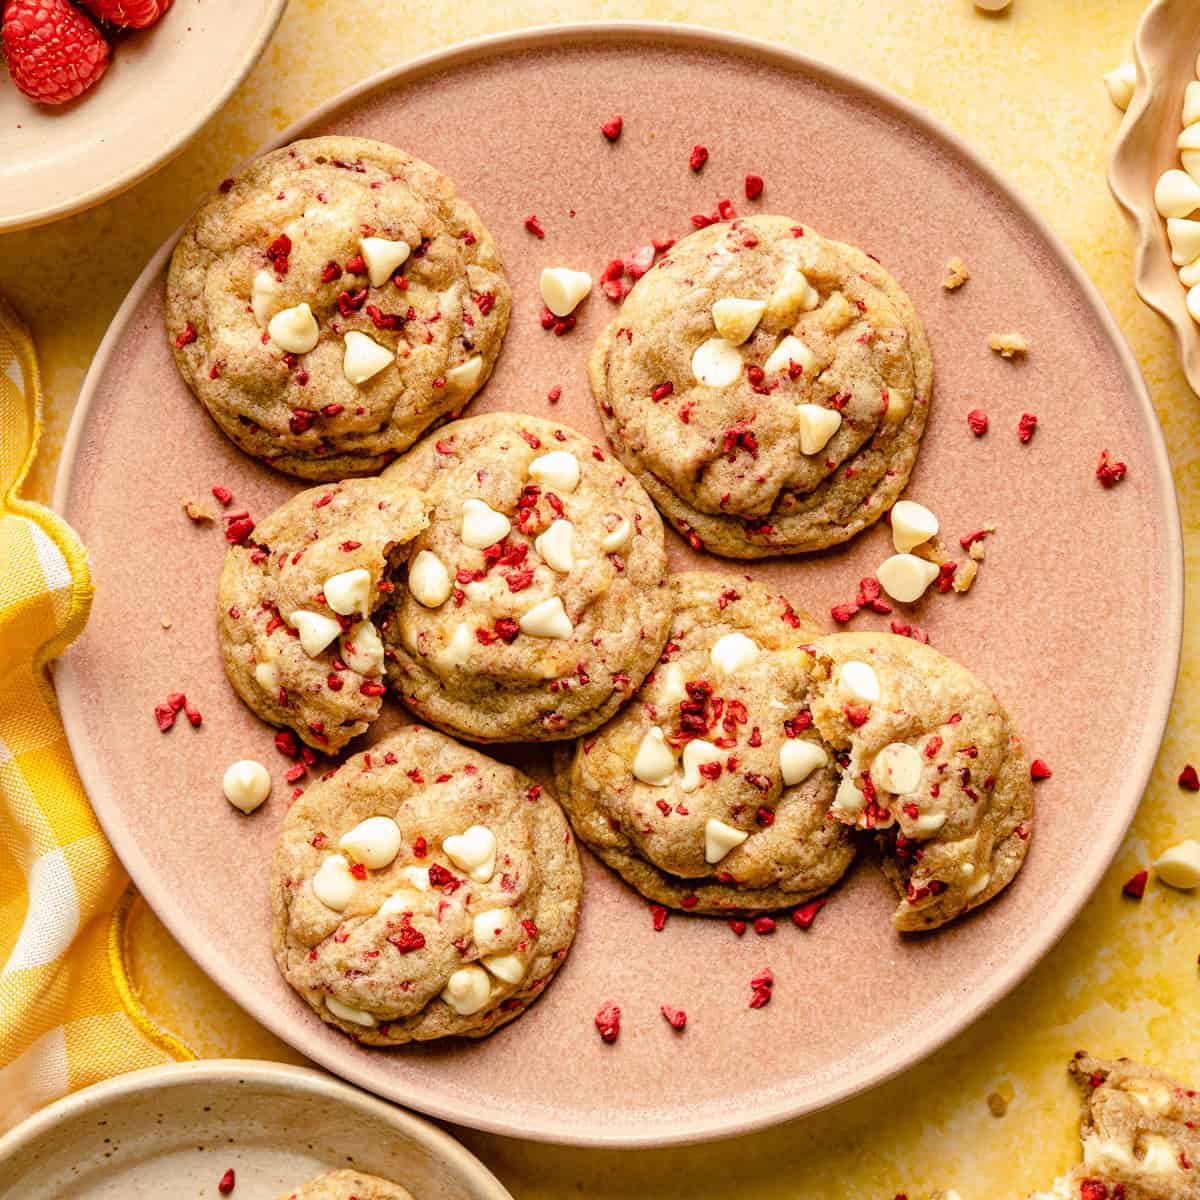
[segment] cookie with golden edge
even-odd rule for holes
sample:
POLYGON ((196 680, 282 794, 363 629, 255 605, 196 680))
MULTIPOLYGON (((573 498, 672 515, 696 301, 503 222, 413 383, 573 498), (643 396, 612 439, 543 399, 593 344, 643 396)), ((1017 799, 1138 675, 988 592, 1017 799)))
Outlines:
POLYGON ((413 1200, 411 1193, 406 1189, 379 1177, 348 1169, 343 1169, 323 1173, 299 1188, 281 1196, 279 1200, 413 1200))

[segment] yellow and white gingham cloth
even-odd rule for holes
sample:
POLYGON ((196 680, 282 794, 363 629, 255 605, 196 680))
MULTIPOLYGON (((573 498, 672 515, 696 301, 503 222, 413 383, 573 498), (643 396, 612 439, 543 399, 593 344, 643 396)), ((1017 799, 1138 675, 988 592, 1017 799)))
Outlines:
POLYGON ((36 360, 28 330, 0 298, 0 965, 0 1133, 48 1101, 110 1075, 193 1055, 181 1043, 156 1029, 143 1013, 123 967, 124 917, 132 897, 126 876, 97 823, 74 766, 49 680, 48 663, 80 633, 88 617, 93 589, 85 551, 69 526, 46 508, 20 498, 18 492, 35 452, 40 429, 40 394, 36 360))

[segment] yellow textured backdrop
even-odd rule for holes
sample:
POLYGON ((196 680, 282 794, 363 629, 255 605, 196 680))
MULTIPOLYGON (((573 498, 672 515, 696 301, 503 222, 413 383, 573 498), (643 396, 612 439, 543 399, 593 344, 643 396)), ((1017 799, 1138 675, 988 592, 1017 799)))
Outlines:
MULTIPOLYGON (((1120 118, 1101 85, 1101 73, 1125 59, 1142 0, 1018 0, 1003 19, 978 16, 967 0, 743 0, 739 3, 647 1, 643 3, 447 0, 437 5, 361 0, 293 0, 277 36, 248 81, 180 158, 127 194, 81 216, 0 239, 0 287, 33 326, 44 369, 49 426, 28 495, 48 500, 65 431, 91 356, 121 299, 154 249, 235 163, 320 101, 376 70, 461 39, 527 25, 586 19, 641 17, 695 22, 765 37, 857 71, 901 92, 948 122, 1021 187, 1071 247, 1106 298, 1140 359, 1164 427, 1181 496, 1190 590, 1183 670, 1164 748, 1141 813, 1106 882, 1061 943, 1015 993, 937 1055, 894 1082, 813 1118, 733 1141, 670 1151, 583 1152, 462 1134, 519 1198, 615 1197, 880 1198, 953 1186, 968 1200, 1023 1194, 1065 1167, 1077 1153, 1075 1100, 1066 1082, 1064 1062, 1075 1048, 1144 1057, 1200 1082, 1200 1039, 1196 1039, 1200 900, 1154 887, 1140 907, 1120 898, 1120 882, 1164 846, 1200 832, 1200 798, 1180 792, 1174 779, 1186 759, 1200 760, 1200 606, 1200 403, 1183 380, 1167 330, 1132 291, 1131 239, 1103 181, 1108 148, 1120 118), (985 1098, 998 1088, 1014 1096, 1005 1117, 991 1116, 985 1098)), ((150 1012, 206 1056, 297 1057, 233 1006, 185 957, 151 914, 134 917, 135 973, 150 1012)))

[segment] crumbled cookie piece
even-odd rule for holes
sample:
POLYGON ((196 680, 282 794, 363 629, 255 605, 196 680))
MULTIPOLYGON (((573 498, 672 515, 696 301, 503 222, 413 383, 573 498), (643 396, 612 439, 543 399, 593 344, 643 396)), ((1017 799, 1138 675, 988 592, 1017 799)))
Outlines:
POLYGON ((196 523, 212 522, 214 518, 213 512, 205 506, 198 503, 193 499, 187 498, 182 501, 182 507, 189 519, 196 523))
POLYGON ((970 279, 970 272, 964 261, 960 257, 954 256, 946 263, 946 274, 941 286, 948 291, 957 290, 970 279))
POLYGON ((1023 356, 1028 352, 1029 346, 1028 340, 1020 333, 1015 331, 1004 333, 992 333, 989 338, 989 345, 990 349, 1004 358, 1009 359, 1019 356, 1023 356))

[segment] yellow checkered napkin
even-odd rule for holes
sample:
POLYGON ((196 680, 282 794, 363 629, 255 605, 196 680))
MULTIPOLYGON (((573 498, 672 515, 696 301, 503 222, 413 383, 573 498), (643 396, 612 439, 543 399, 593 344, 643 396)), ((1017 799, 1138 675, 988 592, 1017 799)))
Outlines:
POLYGON ((123 965, 124 915, 131 897, 125 875, 97 823, 75 769, 58 713, 46 665, 83 630, 93 591, 85 552, 72 530, 50 511, 17 495, 35 452, 40 429, 40 397, 37 367, 30 335, 14 312, 0 298, 0 964, 0 1132, 49 1101, 110 1075, 191 1055, 188 1049, 150 1024, 131 989, 123 965))

